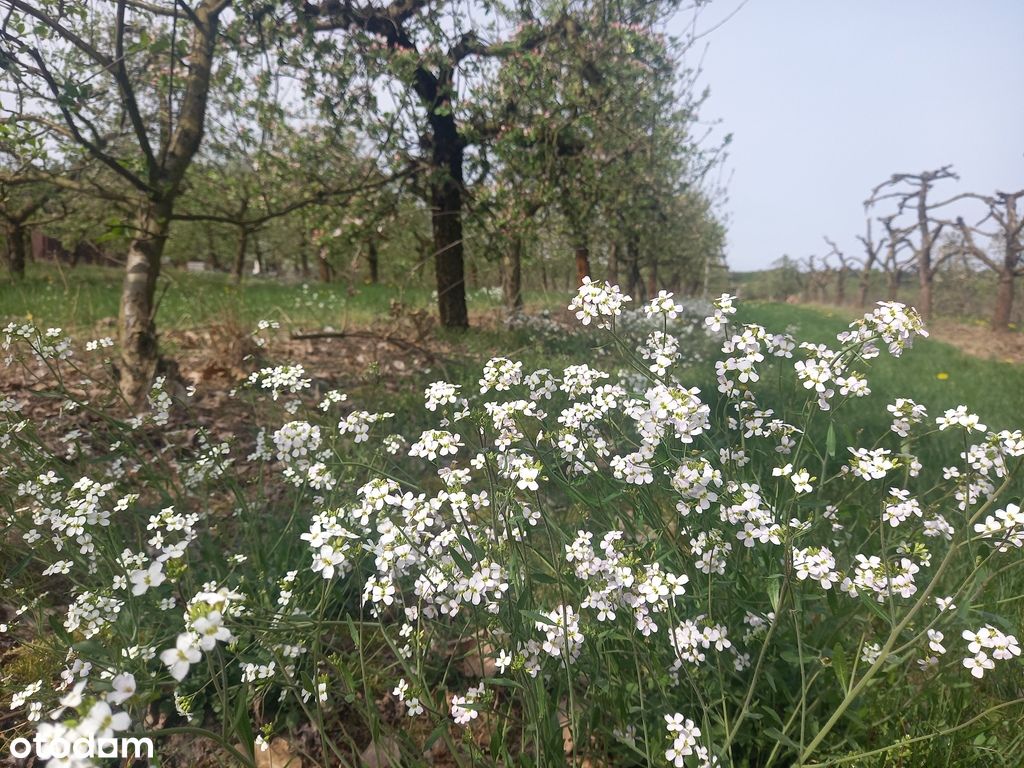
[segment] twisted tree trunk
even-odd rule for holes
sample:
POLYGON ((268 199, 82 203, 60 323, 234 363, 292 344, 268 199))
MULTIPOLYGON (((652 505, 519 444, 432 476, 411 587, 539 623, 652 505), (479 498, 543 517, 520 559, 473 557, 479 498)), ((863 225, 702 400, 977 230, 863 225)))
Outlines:
MULTIPOLYGON (((202 142, 217 36, 219 14, 228 4, 205 0, 191 12, 193 26, 187 62, 188 66, 185 90, 181 98, 177 122, 172 126, 169 112, 162 128, 162 147, 158 153, 151 150, 142 127, 135 96, 125 74, 119 84, 147 159, 147 192, 140 202, 136 217, 136 234, 128 250, 119 316, 120 344, 119 388, 122 396, 133 409, 140 409, 144 403, 157 368, 158 352, 155 319, 156 307, 155 292, 174 205, 181 190, 185 175, 202 142)), ((123 30, 125 23, 123 3, 118 9, 118 25, 123 30)), ((123 51, 119 51, 120 67, 124 66, 123 51)))

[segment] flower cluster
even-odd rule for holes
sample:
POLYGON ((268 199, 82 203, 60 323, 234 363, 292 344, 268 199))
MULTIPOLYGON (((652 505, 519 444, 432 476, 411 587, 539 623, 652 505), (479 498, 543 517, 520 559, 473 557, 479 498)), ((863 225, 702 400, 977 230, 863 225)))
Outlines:
POLYGON ((994 669, 996 660, 1006 661, 1020 656, 1021 650, 1018 642, 1015 636, 1005 634, 990 625, 986 625, 976 631, 964 630, 961 637, 968 642, 968 651, 974 655, 963 658, 963 666, 967 668, 975 678, 982 678, 987 670, 994 669))
POLYGON ((273 400, 277 400, 282 393, 296 394, 310 387, 312 382, 306 376, 306 372, 302 365, 295 364, 265 368, 255 372, 249 376, 247 383, 254 387, 269 391, 273 400))
POLYGON ((686 718, 681 714, 677 713, 671 715, 665 714, 666 729, 673 744, 665 751, 665 759, 677 768, 681 768, 686 765, 685 759, 691 755, 695 755, 698 761, 696 764, 697 768, 713 768, 719 764, 717 758, 710 754, 709 750, 698 742, 702 734, 701 729, 697 727, 693 720, 686 718))
POLYGON ((575 312, 575 316, 584 326, 589 325, 595 320, 598 328, 610 328, 613 319, 621 314, 624 303, 631 300, 630 296, 622 294, 619 288, 608 283, 599 283, 592 281, 588 275, 583 280, 578 292, 569 305, 568 309, 575 312))

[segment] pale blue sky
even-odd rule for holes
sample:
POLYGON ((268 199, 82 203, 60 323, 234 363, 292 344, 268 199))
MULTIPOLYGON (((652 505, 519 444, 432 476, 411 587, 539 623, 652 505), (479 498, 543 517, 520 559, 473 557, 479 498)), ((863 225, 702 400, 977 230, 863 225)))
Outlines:
MULTIPOLYGON (((849 252, 860 252, 856 237, 864 228, 863 202, 872 187, 894 172, 916 172, 951 163, 962 179, 948 190, 986 192, 1024 188, 1024 2, 1017 0, 751 0, 730 20, 702 40, 704 81, 712 90, 703 116, 722 119, 721 131, 735 134, 728 164, 729 264, 734 270, 764 267, 784 253, 799 257, 826 252, 821 236, 827 233, 849 252)), ((698 26, 707 29, 738 6, 737 0, 719 0, 704 10, 698 26)))

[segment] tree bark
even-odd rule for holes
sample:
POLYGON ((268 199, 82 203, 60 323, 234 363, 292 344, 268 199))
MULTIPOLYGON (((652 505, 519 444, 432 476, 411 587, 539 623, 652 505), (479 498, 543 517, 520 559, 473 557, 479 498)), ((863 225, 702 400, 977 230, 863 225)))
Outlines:
POLYGON ((860 277, 858 291, 858 306, 862 308, 866 307, 872 272, 872 264, 873 260, 869 259, 866 263, 860 277))
POLYGON ((310 244, 308 239, 304 234, 299 252, 299 267, 300 275, 304 278, 308 278, 310 272, 309 261, 309 248, 310 244))
POLYGON ((267 270, 267 266, 264 260, 262 246, 260 237, 258 233, 254 233, 254 244, 255 256, 258 273, 262 276, 267 270))
POLYGON ((215 237, 212 226, 206 225, 205 232, 207 237, 208 257, 208 263, 212 271, 220 271, 220 266, 219 255, 217 250, 215 237))
POLYGON ((931 320, 933 303, 933 272, 931 268, 930 252, 929 254, 921 256, 919 263, 918 275, 919 279, 919 292, 916 304, 916 308, 924 320, 931 320))
POLYGON ((332 281, 333 269, 328 257, 329 253, 326 246, 320 246, 318 253, 318 270, 320 282, 329 283, 332 281))
POLYGON ((990 325, 993 330, 999 332, 1008 331, 1013 309, 1015 286, 1021 249, 1021 226, 1016 207, 1017 195, 1004 197, 1006 204, 1006 216, 1003 222, 1003 259, 998 273, 999 279, 994 310, 990 325))
POLYGON ((924 320, 930 320, 932 315, 932 290, 935 271, 933 267, 932 250, 939 231, 932 232, 929 225, 927 202, 927 193, 930 188, 929 184, 923 181, 921 191, 917 198, 918 227, 921 240, 917 260, 918 268, 919 294, 916 308, 924 320))
POLYGON ((233 275, 235 284, 240 284, 243 276, 245 263, 249 232, 248 228, 242 227, 239 232, 233 268, 233 275))
POLYGON ((521 277, 522 235, 515 235, 510 238, 508 247, 503 251, 501 259, 501 273, 504 305, 509 315, 519 314, 523 308, 521 277))
POLYGON ((367 258, 369 283, 375 285, 379 283, 379 257, 377 245, 375 238, 370 237, 368 243, 367 258))
POLYGON ((463 165, 466 140, 460 133, 452 112, 451 101, 454 70, 445 66, 437 77, 422 68, 417 69, 416 91, 428 108, 429 135, 424 135, 423 142, 430 152, 432 164, 429 192, 432 217, 435 275, 440 323, 447 328, 467 328, 469 324, 466 297, 463 228, 464 179, 463 165))
MULTIPOLYGON (((449 178, 432 184, 432 223, 434 242, 435 275, 440 323, 447 328, 467 328, 469 324, 465 293, 464 256, 462 219, 462 197, 461 180, 449 178)), ((461 177, 461 156, 458 164, 461 177)))
POLYGON ((647 298, 652 299, 658 295, 658 264, 656 259, 651 262, 648 274, 648 279, 647 298))
POLYGON ((119 318, 121 357, 119 376, 119 387, 122 395, 129 404, 137 408, 144 402, 155 374, 158 360, 158 350, 155 323, 155 290, 170 224, 171 201, 146 199, 140 206, 136 216, 136 234, 128 249, 119 318))
POLYGON ((583 285, 584 279, 591 276, 591 271, 589 253, 589 247, 585 244, 578 244, 575 249, 575 258, 577 287, 583 285))
POLYGON ((842 306, 846 304, 846 292, 847 268, 844 264, 837 272, 836 295, 836 301, 837 305, 842 306))
POLYGON ((5 228, 6 244, 8 267, 13 279, 19 280, 24 278, 26 262, 26 232, 21 222, 8 223, 5 228))
MULTIPOLYGON (((144 403, 156 371, 158 352, 155 318, 155 292, 173 209, 187 170, 202 142, 217 37, 219 14, 223 7, 203 2, 190 13, 193 24, 185 83, 176 122, 172 131, 169 112, 164 125, 161 151, 153 154, 144 140, 141 145, 147 154, 149 191, 139 204, 135 236, 128 250, 119 315, 121 358, 119 373, 119 390, 132 409, 140 409, 144 403)), ((137 110, 131 91, 127 93, 130 113, 137 110)), ((125 23, 122 4, 118 24, 125 23)))
POLYGON ((998 332, 1008 332, 1013 307, 1015 288, 1015 274, 1013 269, 1000 271, 994 309, 990 324, 992 330, 998 332))

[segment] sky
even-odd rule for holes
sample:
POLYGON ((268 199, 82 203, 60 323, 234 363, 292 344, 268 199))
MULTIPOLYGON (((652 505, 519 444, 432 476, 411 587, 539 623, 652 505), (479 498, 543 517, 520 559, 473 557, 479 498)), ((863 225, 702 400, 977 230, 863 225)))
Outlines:
MULTIPOLYGON (((1024 188, 1024 2, 1018 0, 751 0, 716 0, 702 12, 696 28, 710 30, 688 57, 691 66, 702 57, 703 82, 712 91, 701 118, 718 120, 717 135, 734 134, 723 176, 729 196, 723 207, 729 222, 728 263, 733 270, 762 269, 785 253, 798 258, 829 251, 821 237, 829 234, 847 254, 862 254, 856 236, 865 230, 863 202, 873 187, 896 172, 919 172, 951 163, 961 179, 941 187, 950 193, 1012 191, 1024 188), (716 29, 712 28, 739 7, 735 15, 716 29)), ((669 28, 679 34, 692 17, 680 15, 669 28)))

